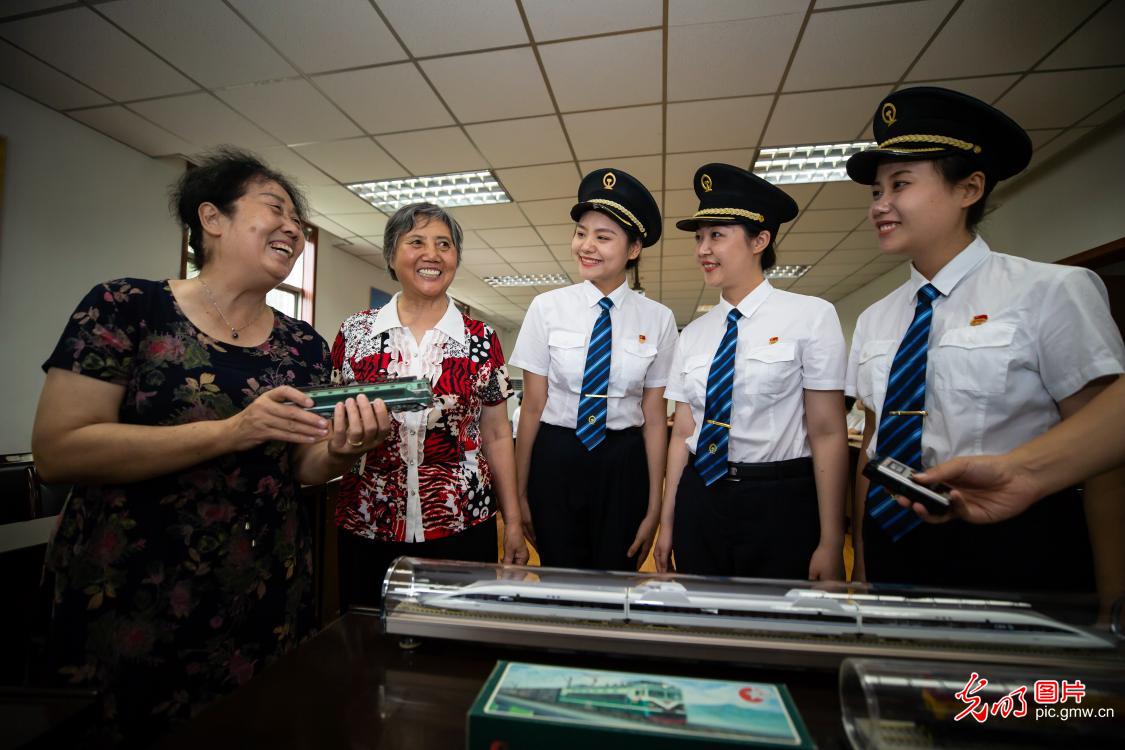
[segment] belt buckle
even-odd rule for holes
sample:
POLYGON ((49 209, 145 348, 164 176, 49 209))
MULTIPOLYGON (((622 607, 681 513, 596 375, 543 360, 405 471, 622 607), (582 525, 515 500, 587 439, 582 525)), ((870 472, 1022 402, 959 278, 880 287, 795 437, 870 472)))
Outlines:
POLYGON ((737 467, 732 464, 728 463, 727 475, 723 478, 727 481, 734 482, 739 482, 743 479, 738 475, 738 471, 737 467))

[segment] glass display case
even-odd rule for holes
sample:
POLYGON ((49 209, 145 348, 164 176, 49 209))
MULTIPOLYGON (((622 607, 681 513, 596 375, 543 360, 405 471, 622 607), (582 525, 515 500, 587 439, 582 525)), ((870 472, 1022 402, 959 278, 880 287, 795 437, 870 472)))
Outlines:
POLYGON ((1115 664, 1125 669, 1125 644, 1109 627, 1093 627, 1097 607, 1086 599, 940 590, 852 584, 568 570, 401 558, 389 568, 383 585, 385 626, 388 633, 524 646, 738 662, 835 667, 847 656, 919 658, 1036 665, 1115 664))

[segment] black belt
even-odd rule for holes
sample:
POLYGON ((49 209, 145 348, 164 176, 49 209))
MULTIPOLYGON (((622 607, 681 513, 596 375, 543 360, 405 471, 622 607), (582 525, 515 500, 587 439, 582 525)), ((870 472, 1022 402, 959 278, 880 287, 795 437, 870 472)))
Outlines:
POLYGON ((757 464, 728 462, 728 474, 723 478, 728 481, 755 480, 773 480, 803 478, 811 475, 813 471, 812 457, 807 456, 783 461, 756 463, 757 464))

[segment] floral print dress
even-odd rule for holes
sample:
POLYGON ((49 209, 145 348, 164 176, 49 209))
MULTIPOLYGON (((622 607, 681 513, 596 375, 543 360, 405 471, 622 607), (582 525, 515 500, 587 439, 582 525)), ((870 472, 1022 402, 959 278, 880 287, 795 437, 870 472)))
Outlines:
MULTIPOLYGON (((214 697, 233 690, 293 646, 311 630, 311 528, 301 500, 290 445, 274 441, 246 451, 222 456, 176 473, 130 484, 76 487, 65 508, 48 552, 48 564, 56 576, 50 650, 58 674, 68 685, 102 690, 103 723, 98 729, 103 740, 143 741, 165 730, 172 721, 189 717, 214 697)), ((80 303, 44 368, 58 367, 125 387, 118 421, 137 425, 172 425, 229 418, 273 387, 321 385, 327 381, 328 345, 309 325, 274 311, 275 324, 268 340, 256 347, 231 346, 204 335, 183 314, 166 282, 122 278, 96 286, 80 303)))

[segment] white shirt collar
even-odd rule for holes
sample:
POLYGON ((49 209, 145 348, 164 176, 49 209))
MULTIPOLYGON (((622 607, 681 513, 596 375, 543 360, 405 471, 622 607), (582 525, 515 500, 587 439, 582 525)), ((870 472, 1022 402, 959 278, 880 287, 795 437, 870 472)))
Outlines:
MULTIPOLYGON (((446 311, 434 327, 452 339, 464 347, 467 341, 464 321, 461 313, 454 304, 452 299, 446 294, 447 306, 446 311)), ((402 292, 398 292, 380 309, 376 315, 371 331, 372 335, 378 335, 394 328, 399 328, 403 327, 397 312, 397 302, 402 292)))
POLYGON ((608 296, 613 303, 614 308, 620 309, 625 301, 633 292, 629 289, 627 280, 608 295, 603 295, 601 291, 590 281, 584 281, 581 286, 588 304, 592 307, 596 306, 603 297, 608 296))
POLYGON ((716 307, 724 318, 728 315, 732 308, 737 307, 742 314, 744 318, 749 318, 764 302, 772 292, 774 287, 765 279, 736 305, 731 305, 724 297, 720 296, 720 301, 716 307))
POLYGON ((986 259, 991 252, 989 246, 981 236, 977 235, 970 244, 961 251, 940 270, 932 280, 927 280, 911 263, 911 292, 914 297, 920 288, 928 283, 933 285, 944 296, 948 297, 956 286, 986 259))

